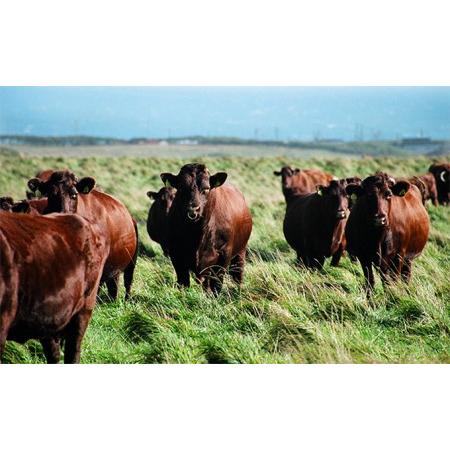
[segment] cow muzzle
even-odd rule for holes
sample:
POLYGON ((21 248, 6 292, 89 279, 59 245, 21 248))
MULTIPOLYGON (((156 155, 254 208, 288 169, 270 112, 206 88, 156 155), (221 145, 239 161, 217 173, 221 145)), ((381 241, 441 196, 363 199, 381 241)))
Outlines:
POLYGON ((190 207, 187 214, 188 218, 193 221, 197 221, 200 217, 200 206, 196 206, 198 207, 190 207))
POLYGON ((374 225, 377 227, 386 227, 388 224, 387 216, 383 214, 379 215, 377 213, 374 218, 374 225))
POLYGON ((341 220, 346 218, 346 211, 344 210, 338 210, 336 214, 336 218, 341 220))

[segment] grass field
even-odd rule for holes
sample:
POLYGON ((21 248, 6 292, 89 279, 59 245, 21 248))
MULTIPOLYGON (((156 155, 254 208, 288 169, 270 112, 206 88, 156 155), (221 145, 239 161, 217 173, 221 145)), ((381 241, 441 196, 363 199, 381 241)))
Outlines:
MULTIPOLYGON (((370 302, 364 296, 362 270, 344 257, 339 268, 333 268, 327 263, 322 273, 294 268, 294 253, 285 242, 282 231, 284 204, 278 178, 271 173, 286 163, 305 168, 322 168, 338 176, 367 175, 380 168, 395 176, 425 173, 431 161, 423 157, 411 159, 335 158, 305 159, 281 157, 195 157, 196 161, 205 162, 211 171, 228 171, 228 180, 243 191, 251 208, 254 224, 243 286, 240 290, 228 280, 219 298, 205 294, 195 282, 190 289, 177 289, 171 262, 163 256, 159 246, 149 240, 145 227, 149 203, 146 192, 162 186, 158 175, 164 171, 176 171, 193 157, 166 159, 123 157, 40 157, 28 155, 17 156, 5 154, 1 156, 0 193, 23 199, 27 180, 40 169, 69 167, 79 176, 93 175, 103 189, 121 199, 139 222, 143 256, 139 256, 131 302, 124 302, 122 288, 119 300, 110 303, 103 288, 83 343, 81 362, 86 363, 407 363, 450 363, 450 208, 428 206, 432 224, 430 239, 423 254, 414 262, 412 282, 409 286, 399 284, 384 289, 378 279, 375 293, 370 302)), ((39 342, 30 341, 25 345, 8 342, 4 358, 5 363, 43 363, 44 359, 39 342)))

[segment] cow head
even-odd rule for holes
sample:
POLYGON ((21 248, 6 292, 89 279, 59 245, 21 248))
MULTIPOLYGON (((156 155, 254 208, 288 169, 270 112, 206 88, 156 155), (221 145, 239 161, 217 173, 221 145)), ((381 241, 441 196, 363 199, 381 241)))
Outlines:
POLYGON ((288 189, 292 187, 293 179, 294 176, 301 172, 301 170, 297 168, 294 169, 289 166, 286 166, 282 167, 281 171, 275 171, 273 172, 275 176, 281 176, 281 179, 283 188, 288 189))
POLYGON ((227 177, 227 173, 221 171, 211 176, 205 165, 193 163, 183 166, 177 176, 170 173, 162 173, 161 178, 167 187, 171 187, 177 189, 176 198, 184 213, 189 220, 196 222, 202 218, 205 206, 208 200, 211 189, 217 188, 223 184, 227 177))
POLYGON ((168 187, 162 187, 158 192, 150 191, 147 192, 147 196, 155 201, 154 205, 163 211, 166 215, 168 214, 172 204, 175 197, 176 191, 174 188, 168 187))
POLYGON ((404 196, 410 188, 410 183, 402 180, 397 182, 391 177, 384 173, 377 173, 376 175, 370 176, 363 181, 361 185, 351 184, 347 186, 346 191, 350 197, 355 196, 358 198, 352 197, 359 203, 364 203, 366 214, 366 218, 371 225, 377 228, 384 228, 389 227, 389 213, 391 205, 391 200, 393 195, 400 196, 404 196))
POLYGON ((91 192, 95 185, 95 179, 88 177, 79 180, 70 170, 54 171, 47 181, 43 181, 38 178, 33 178, 28 181, 28 188, 35 193, 39 192, 44 196, 48 197, 48 203, 47 212, 74 213, 77 211, 78 201, 78 193, 87 194, 91 192))
POLYGON ((345 180, 332 180, 328 186, 324 186, 320 185, 317 188, 317 194, 323 197, 325 203, 324 208, 325 208, 334 214, 337 219, 341 220, 346 218, 349 206, 348 197, 345 187, 346 185, 345 180))
POLYGON ((10 197, 0 197, 0 210, 4 211, 8 211, 11 212, 14 204, 14 200, 10 197))

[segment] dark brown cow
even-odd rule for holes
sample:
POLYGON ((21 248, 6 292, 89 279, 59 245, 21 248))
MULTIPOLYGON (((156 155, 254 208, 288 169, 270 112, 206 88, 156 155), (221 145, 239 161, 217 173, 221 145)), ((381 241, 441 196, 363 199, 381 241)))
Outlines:
POLYGON ((0 197, 0 209, 11 212, 22 213, 27 213, 33 215, 43 215, 47 206, 47 199, 45 198, 29 200, 24 200, 16 202, 10 197, 0 197))
POLYGON ((346 228, 347 251, 358 258, 361 264, 366 281, 366 286, 369 292, 374 286, 373 266, 378 267, 384 282, 390 277, 395 279, 401 276, 407 283, 410 279, 413 259, 421 253, 428 239, 430 222, 427 211, 423 205, 420 193, 417 187, 406 181, 397 181, 382 172, 365 179, 360 186, 351 185, 346 188, 349 195, 357 194, 357 200, 350 214, 346 228))
POLYGON ((328 186, 320 186, 317 193, 300 196, 296 196, 287 206, 283 227, 285 237, 290 246, 296 251, 298 263, 310 268, 322 268, 325 258, 332 256, 332 265, 337 266, 345 248, 344 234, 346 219, 348 215, 348 198, 345 188, 346 184, 345 180, 332 180, 328 186))
POLYGON ((12 340, 23 343, 30 339, 41 339, 48 363, 59 363, 60 353, 59 339, 63 338, 65 342, 64 362, 69 363, 78 363, 80 358, 81 343, 94 307, 103 268, 108 252, 108 244, 98 226, 77 215, 68 215, 32 216, 25 214, 12 214, 0 211, 0 359, 3 353, 6 340, 12 340))
POLYGON ((450 163, 440 163, 438 164, 434 164, 429 167, 429 172, 431 172, 435 178, 439 204, 444 205, 450 205, 450 163))
POLYGON ((158 192, 148 191, 147 196, 154 201, 149 210, 147 221, 147 230, 150 238, 161 245, 164 255, 168 256, 168 217, 171 206, 175 197, 176 191, 175 189, 168 187, 163 187, 158 192))
POLYGON ((320 170, 314 169, 307 169, 303 170, 296 168, 294 169, 289 166, 285 166, 279 171, 273 171, 274 175, 281 176, 281 183, 284 196, 287 203, 294 197, 297 195, 302 195, 316 192, 317 185, 327 186, 334 177, 320 170))
POLYGON ((107 194, 94 189, 95 180, 89 177, 78 180, 72 172, 67 170, 53 172, 49 179, 44 182, 36 178, 29 181, 28 186, 32 192, 38 190, 47 197, 48 204, 45 210, 46 214, 55 212, 68 213, 77 213, 95 223, 99 224, 102 231, 107 237, 110 250, 104 269, 102 281, 106 283, 110 297, 116 299, 118 291, 118 281, 120 273, 124 271, 124 281, 127 299, 129 297, 137 255, 137 226, 127 209, 119 200, 107 194))
POLYGON ((194 273, 197 279, 202 282, 205 289, 210 289, 217 295, 220 291, 225 270, 229 268, 230 275, 238 283, 242 283, 247 243, 252 229, 252 218, 244 197, 237 188, 229 184, 224 184, 228 174, 221 172, 211 175, 203 164, 189 164, 182 167, 178 175, 167 173, 160 174, 164 184, 174 187, 177 191, 169 213, 169 254, 176 272, 178 283, 183 286, 190 286, 190 271, 194 273))

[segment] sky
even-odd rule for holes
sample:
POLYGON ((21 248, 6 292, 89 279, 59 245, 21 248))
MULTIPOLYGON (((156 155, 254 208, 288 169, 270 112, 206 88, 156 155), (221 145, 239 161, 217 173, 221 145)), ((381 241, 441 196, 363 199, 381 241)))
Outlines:
POLYGON ((438 139, 450 138, 450 87, 199 87, 0 87, 0 134, 36 135, 41 136, 86 135, 104 137, 128 138, 138 137, 161 138, 198 135, 281 140, 342 139, 390 139, 423 135, 438 139))

